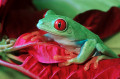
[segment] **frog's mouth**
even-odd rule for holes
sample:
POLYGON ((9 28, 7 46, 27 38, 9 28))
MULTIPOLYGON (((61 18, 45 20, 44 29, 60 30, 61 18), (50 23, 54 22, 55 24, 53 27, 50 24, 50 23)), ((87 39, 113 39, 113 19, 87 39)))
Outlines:
POLYGON ((47 33, 49 33, 53 35, 57 35, 57 33, 53 33, 53 32, 44 28, 44 26, 40 25, 39 27, 37 24, 37 28, 47 33))
POLYGON ((68 38, 71 37, 70 34, 65 33, 65 31, 59 31, 51 27, 47 24, 44 24, 44 25, 40 23, 38 23, 37 26, 37 28, 41 30, 51 34, 56 36, 60 36, 64 37, 69 36, 68 38), (52 30, 51 31, 51 29, 52 29, 52 30))
POLYGON ((53 36, 64 38, 67 36, 61 35, 60 34, 60 33, 55 32, 47 30, 43 28, 40 28, 40 29, 48 34, 52 35, 53 36))

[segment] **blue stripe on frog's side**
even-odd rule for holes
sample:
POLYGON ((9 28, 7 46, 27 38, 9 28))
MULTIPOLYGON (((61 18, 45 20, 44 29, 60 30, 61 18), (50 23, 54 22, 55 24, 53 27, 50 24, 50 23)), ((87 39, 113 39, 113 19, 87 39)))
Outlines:
POLYGON ((81 46, 87 41, 89 40, 81 40, 83 41, 78 41, 77 40, 76 45, 80 45, 81 46))
MULTIPOLYGON (((89 40, 83 40, 81 41, 77 41, 76 44, 81 46, 81 52, 83 48, 85 42, 89 40)), ((99 51, 95 50, 95 52, 92 57, 101 55, 101 53, 99 51)))

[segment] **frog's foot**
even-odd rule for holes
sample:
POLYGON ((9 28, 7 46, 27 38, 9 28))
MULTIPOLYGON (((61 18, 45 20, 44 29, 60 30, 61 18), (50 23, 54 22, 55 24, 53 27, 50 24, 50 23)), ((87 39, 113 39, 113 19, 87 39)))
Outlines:
POLYGON ((58 65, 59 67, 68 66, 73 63, 66 61, 68 62, 60 63, 58 65))
MULTIPOLYGON (((55 54, 54 59, 59 61, 60 60, 68 60, 74 58, 71 56, 66 56, 56 55, 55 54)), ((58 65, 59 67, 66 66, 70 65, 72 63, 68 61, 62 63, 58 63, 58 65)))
POLYGON ((71 51, 65 50, 65 54, 72 56, 72 58, 78 55, 78 54, 80 54, 75 51, 71 51))
POLYGON ((95 70, 98 66, 98 62, 101 60, 106 59, 110 59, 112 58, 104 55, 100 55, 102 56, 98 56, 94 57, 89 61, 85 64, 84 70, 87 71, 92 63, 94 64, 94 68, 95 70))
POLYGON ((68 60, 73 58, 73 56, 67 56, 55 55, 54 58, 54 60, 59 60, 57 61, 62 60, 68 60))
POLYGON ((65 56, 57 55, 54 56, 54 59, 57 60, 69 60, 76 57, 78 54, 79 53, 68 51, 69 50, 65 50, 65 56))
POLYGON ((67 62, 60 63, 57 65, 61 67, 64 66, 68 66, 74 63, 79 63, 77 59, 78 58, 72 58, 72 59, 65 61, 67 62))
POLYGON ((94 63, 94 68, 95 70, 98 66, 98 59, 97 61, 98 57, 97 55, 96 57, 94 57, 89 61, 85 64, 84 70, 87 71, 92 63, 94 63))
POLYGON ((27 40, 27 39, 31 39, 31 41, 36 41, 37 39, 41 39, 42 41, 45 41, 46 39, 44 36, 42 36, 39 31, 35 31, 31 33, 26 35, 26 36, 23 37, 23 39, 27 40), (31 37, 33 37, 31 38, 31 37), (42 39, 41 38, 42 38, 42 39))
POLYGON ((28 39, 34 36, 38 36, 39 34, 39 32, 37 31, 35 31, 31 33, 26 35, 26 36, 23 37, 23 39, 28 39))

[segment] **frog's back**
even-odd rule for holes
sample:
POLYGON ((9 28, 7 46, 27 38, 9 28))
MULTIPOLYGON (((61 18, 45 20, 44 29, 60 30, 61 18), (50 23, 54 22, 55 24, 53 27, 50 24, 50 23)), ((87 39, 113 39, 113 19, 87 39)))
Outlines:
POLYGON ((82 25, 76 22, 73 24, 75 24, 74 27, 71 27, 76 30, 74 30, 75 32, 74 33, 76 40, 80 40, 91 39, 96 39, 97 42, 103 43, 101 39, 100 39, 98 35, 95 34, 82 25))

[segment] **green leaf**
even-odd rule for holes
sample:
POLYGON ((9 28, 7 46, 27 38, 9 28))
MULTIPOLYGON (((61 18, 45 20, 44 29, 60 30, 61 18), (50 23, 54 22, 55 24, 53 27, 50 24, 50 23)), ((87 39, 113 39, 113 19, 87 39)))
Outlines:
POLYGON ((19 72, 15 70, 2 66, 0 66, 0 79, 30 79, 30 78, 19 72))
POLYGON ((104 41, 104 43, 116 53, 120 55, 120 32, 119 32, 116 34, 104 41))

